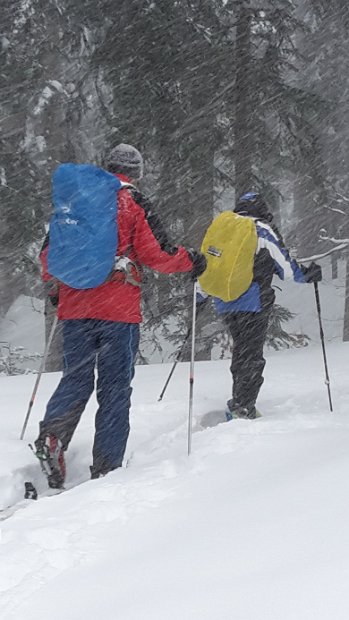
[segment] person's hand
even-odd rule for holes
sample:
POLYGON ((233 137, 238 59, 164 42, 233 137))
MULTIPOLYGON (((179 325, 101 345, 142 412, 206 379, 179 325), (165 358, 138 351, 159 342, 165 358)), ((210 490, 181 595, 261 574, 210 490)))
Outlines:
POLYGON ((196 303, 198 306, 202 306, 207 303, 207 302, 209 298, 208 296, 205 297, 198 292, 197 291, 196 298, 196 303))
POLYGON ((309 283, 313 283, 320 282, 322 279, 322 271, 321 266, 313 262, 308 266, 310 267, 304 267, 302 264, 302 270, 305 276, 306 282, 309 283))
POLYGON ((194 250, 188 250, 188 254, 192 262, 193 266, 191 273, 191 277, 193 281, 197 280, 201 276, 205 270, 207 266, 207 262, 205 256, 201 253, 194 250))

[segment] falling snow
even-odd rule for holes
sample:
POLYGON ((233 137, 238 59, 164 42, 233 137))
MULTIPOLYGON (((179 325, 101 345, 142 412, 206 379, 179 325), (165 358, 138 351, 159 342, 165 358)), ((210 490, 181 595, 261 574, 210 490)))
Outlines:
MULTIPOLYGON (((52 214, 51 177, 61 162, 88 163, 106 167, 106 155, 119 143, 135 145, 143 155, 145 176, 136 186, 151 202, 149 213, 158 215, 172 243, 199 251, 207 227, 218 212, 233 209, 238 196, 249 190, 260 191, 292 257, 307 266, 314 260, 322 266, 320 293, 324 346, 328 352, 335 413, 327 414, 322 347, 313 287, 273 279, 278 313, 269 327, 266 372, 259 403, 263 419, 202 430, 201 417, 222 410, 231 394, 230 360, 232 345, 225 325, 209 302, 196 321, 196 369, 193 456, 185 457, 188 365, 179 363, 164 403, 155 402, 191 324, 193 283, 188 274, 159 274, 143 266, 141 338, 132 401, 132 427, 127 453, 131 465, 101 480, 87 481, 96 404, 93 396, 67 456, 69 492, 25 507, 2 524, 0 564, 1 619, 12 620, 48 615, 54 620, 89 620, 103 614, 103 620, 179 620, 274 620, 340 620, 348 617, 346 534, 348 503, 341 484, 346 475, 349 390, 347 380, 349 328, 349 110, 348 105, 349 5, 346 0, 141 0, 119 0, 116 8, 106 0, 3 1, 1 11, 0 133, 0 509, 20 501, 25 476, 33 478, 44 493, 37 463, 18 436, 56 310, 47 301, 48 287, 41 282, 39 254, 52 214)), ((28 432, 28 441, 34 440, 48 400, 62 371, 61 323, 54 336, 28 432)), ((187 363, 191 354, 189 345, 180 358, 187 363)))

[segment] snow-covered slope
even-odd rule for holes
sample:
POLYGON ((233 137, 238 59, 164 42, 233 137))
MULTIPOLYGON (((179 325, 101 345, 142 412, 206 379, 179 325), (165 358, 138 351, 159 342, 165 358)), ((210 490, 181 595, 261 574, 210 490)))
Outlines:
MULTIPOLYGON (((269 354, 265 382, 259 405, 264 417, 254 421, 235 421, 203 430, 203 419, 209 422, 213 412, 223 408, 230 391, 229 362, 201 362, 195 366, 195 393, 193 451, 189 459, 186 454, 188 398, 188 365, 182 364, 177 369, 162 404, 156 401, 170 366, 165 365, 137 367, 133 396, 132 429, 127 455, 129 466, 100 480, 88 481, 58 496, 39 499, 0 524, 0 616, 2 620, 37 620, 38 616, 58 620, 242 620, 345 620, 349 614, 349 493, 349 422, 348 345, 336 343, 328 347, 335 414, 329 414, 321 353, 318 347, 269 354)), ((25 442, 18 440, 33 382, 33 376, 0 378, 0 508, 21 498, 23 482, 29 479, 44 488, 39 469, 25 442)), ((95 401, 91 401, 68 453, 69 486, 88 479, 95 401)), ((55 375, 44 376, 26 438, 32 442, 46 401, 59 377, 55 375)))

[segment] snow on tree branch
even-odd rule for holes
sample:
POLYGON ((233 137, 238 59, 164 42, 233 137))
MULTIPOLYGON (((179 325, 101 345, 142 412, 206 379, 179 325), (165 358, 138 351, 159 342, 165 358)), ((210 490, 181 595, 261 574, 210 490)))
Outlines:
POLYGON ((347 241, 325 252, 307 257, 298 259, 299 262, 310 262, 320 260, 333 253, 348 248, 349 244, 349 240, 347 240, 347 241))
POLYGON ((334 207, 326 206, 324 208, 329 211, 341 214, 346 216, 347 214, 346 212, 340 209, 334 207))
POLYGON ((330 237, 325 229, 320 230, 319 239, 322 241, 328 241, 336 246, 324 252, 309 257, 298 259, 302 262, 306 262, 319 260, 335 252, 348 248, 349 244, 349 239, 339 239, 332 237, 330 237))
POLYGON ((349 239, 337 239, 333 237, 328 236, 326 231, 325 230, 321 230, 320 233, 319 238, 324 241, 328 241, 336 245, 347 244, 349 244, 349 239))

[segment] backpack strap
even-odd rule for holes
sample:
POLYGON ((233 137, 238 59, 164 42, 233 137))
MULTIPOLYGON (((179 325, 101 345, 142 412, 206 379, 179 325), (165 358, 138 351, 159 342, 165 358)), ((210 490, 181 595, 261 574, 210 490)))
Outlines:
POLYGON ((166 252, 170 256, 174 256, 178 251, 178 247, 171 242, 165 230, 159 217, 153 210, 153 205, 150 199, 142 194, 138 189, 134 188, 131 191, 132 198, 143 210, 145 214, 146 220, 155 238, 159 244, 162 251, 166 252))
MULTIPOLYGON (((159 244, 162 251, 166 252, 169 256, 173 256, 178 252, 178 248, 170 242, 159 218, 153 211, 153 205, 149 198, 145 197, 133 184, 121 182, 121 189, 126 189, 130 191, 131 196, 135 203, 143 209, 146 220, 155 238, 159 244)), ((123 256, 116 257, 115 267, 113 273, 117 271, 125 273, 125 280, 135 286, 140 286, 140 283, 133 278, 132 272, 132 268, 135 268, 136 272, 140 272, 137 266, 128 256, 129 250, 124 253, 123 256)))

